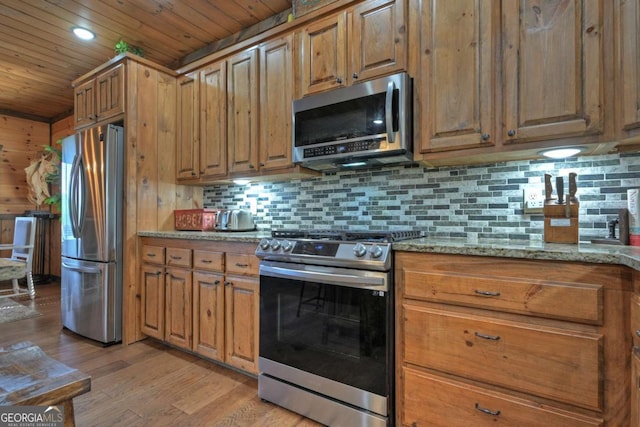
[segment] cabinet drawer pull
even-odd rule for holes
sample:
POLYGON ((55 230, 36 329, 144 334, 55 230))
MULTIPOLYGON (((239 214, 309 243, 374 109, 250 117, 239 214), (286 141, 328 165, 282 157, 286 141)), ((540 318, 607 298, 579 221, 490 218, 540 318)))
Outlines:
POLYGON ((236 263, 235 265, 238 267, 242 268, 246 268, 249 267, 249 264, 243 263, 236 263))
POLYGON ((479 332, 476 332, 474 333, 476 337, 484 339, 489 340, 497 341, 500 340, 500 336, 496 336, 478 333, 479 332))
POLYGON ((156 254, 154 253, 148 253, 145 255, 152 258, 156 256, 156 254))
POLYGON ((200 261, 205 264, 209 264, 212 263, 212 260, 204 259, 200 261))
POLYGON ((183 258, 180 256, 171 255, 170 258, 174 260, 180 260, 183 258))
POLYGON ((474 292, 479 295, 488 296, 497 297, 501 295, 500 292, 496 292, 477 290, 477 288, 474 292))
POLYGON ((499 416, 501 412, 500 410, 494 411, 491 410, 486 408, 481 407, 478 403, 475 403, 475 409, 479 411, 488 415, 497 416, 499 416))

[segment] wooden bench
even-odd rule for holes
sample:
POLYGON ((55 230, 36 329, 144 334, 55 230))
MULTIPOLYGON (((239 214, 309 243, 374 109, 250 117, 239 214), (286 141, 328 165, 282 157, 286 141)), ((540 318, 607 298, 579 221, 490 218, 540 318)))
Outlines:
POLYGON ((91 390, 91 377, 75 369, 69 367, 49 357, 37 346, 30 342, 22 342, 0 349, 0 406, 53 406, 62 405, 64 410, 64 426, 75 426, 73 403, 72 399, 91 390))

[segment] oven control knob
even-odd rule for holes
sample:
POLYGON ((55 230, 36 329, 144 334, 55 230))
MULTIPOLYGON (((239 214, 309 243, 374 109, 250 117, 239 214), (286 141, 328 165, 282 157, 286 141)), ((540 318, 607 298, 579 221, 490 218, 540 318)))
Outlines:
POLYGON ((381 257, 383 253, 383 249, 378 245, 373 245, 369 250, 369 252, 372 258, 379 258, 381 257))
POLYGON ((276 240, 278 239, 273 239, 270 244, 272 250, 276 250, 280 249, 281 245, 280 241, 276 240))
POLYGON ((367 252, 366 246, 362 244, 362 243, 358 243, 354 246, 353 251, 356 257, 363 257, 367 252))
POLYGON ((270 240, 265 238, 260 241, 259 245, 262 250, 266 250, 269 248, 270 244, 270 240))
POLYGON ((293 246, 292 242, 288 241, 289 240, 284 240, 282 243, 282 249, 286 252, 290 251, 291 250, 293 246))

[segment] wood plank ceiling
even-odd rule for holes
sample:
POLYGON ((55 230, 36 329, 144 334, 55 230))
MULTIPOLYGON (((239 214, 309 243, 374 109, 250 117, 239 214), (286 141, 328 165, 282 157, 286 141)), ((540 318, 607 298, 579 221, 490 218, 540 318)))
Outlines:
POLYGON ((251 28, 258 33, 264 21, 283 22, 291 8, 291 0, 1 0, 0 8, 0 114, 4 114, 51 122, 70 114, 73 110, 73 93, 70 82, 115 56, 114 46, 121 38, 130 45, 141 47, 145 58, 170 68, 176 68, 186 59, 191 58, 199 51, 210 50, 213 44, 251 28), (96 33, 96 39, 86 43, 72 36, 71 28, 77 26, 85 27, 96 33))

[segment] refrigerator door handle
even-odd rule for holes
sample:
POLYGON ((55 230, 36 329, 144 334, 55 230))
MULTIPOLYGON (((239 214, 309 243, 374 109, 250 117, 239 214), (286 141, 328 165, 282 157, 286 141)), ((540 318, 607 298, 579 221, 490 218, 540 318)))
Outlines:
POLYGON ((64 262, 62 262, 62 266, 73 271, 76 271, 84 273, 93 274, 97 274, 101 272, 101 270, 97 268, 94 268, 80 267, 68 264, 64 262))
POLYGON ((78 174, 77 172, 80 158, 76 155, 73 160, 70 172, 69 174, 70 178, 70 185, 69 183, 70 195, 68 202, 69 214, 72 233, 74 238, 80 238, 79 231, 77 225, 77 216, 78 218, 77 207, 78 200, 77 193, 77 180, 78 174))
POLYGON ((78 205, 76 224, 78 232, 78 237, 80 237, 84 227, 85 218, 86 214, 86 184, 84 174, 85 165, 82 156, 79 156, 78 161, 76 187, 76 197, 78 205))

